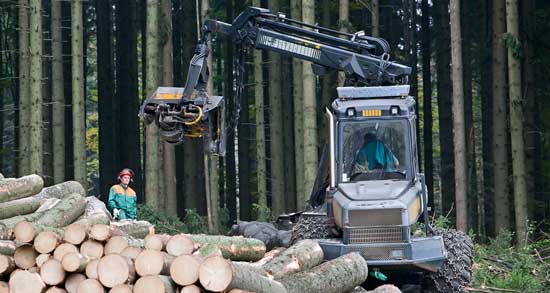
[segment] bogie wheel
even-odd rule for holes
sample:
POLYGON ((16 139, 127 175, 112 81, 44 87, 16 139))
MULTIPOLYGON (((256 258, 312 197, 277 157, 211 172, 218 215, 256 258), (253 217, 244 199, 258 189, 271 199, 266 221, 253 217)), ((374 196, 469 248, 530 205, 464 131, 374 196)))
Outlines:
POLYGON ((327 221, 327 215, 302 215, 299 219, 297 223, 293 226, 290 244, 292 245, 300 240, 305 239, 325 239, 330 238, 331 233, 327 221))
POLYGON ((423 281, 423 292, 468 292, 465 288, 470 282, 472 275, 473 251, 473 242, 464 232, 451 229, 439 231, 443 238, 445 247, 447 251, 447 258, 437 272, 426 274, 423 281))

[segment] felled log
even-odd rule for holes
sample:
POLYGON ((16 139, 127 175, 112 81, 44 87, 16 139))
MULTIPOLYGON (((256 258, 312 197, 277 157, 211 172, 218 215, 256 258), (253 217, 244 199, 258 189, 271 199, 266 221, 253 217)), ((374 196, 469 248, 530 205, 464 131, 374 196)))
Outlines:
POLYGON ((345 292, 353 290, 357 286, 363 283, 368 276, 368 269, 366 260, 357 252, 353 252, 324 263, 308 270, 288 275, 279 280, 285 287, 289 293, 296 292, 345 292))
POLYGON ((192 253, 194 249, 194 244, 190 237, 187 235, 182 234, 178 234, 171 237, 168 241, 166 245, 166 250, 170 255, 174 256, 187 255, 192 253))
MULTIPOLYGON (((112 219, 112 217, 105 204, 105 203, 100 200, 94 196, 89 196, 85 198, 86 200, 86 208, 84 214, 76 221, 78 221, 90 218, 97 218, 97 219, 101 218, 104 220, 101 220, 102 224, 108 224, 112 219)), ((99 224, 99 222, 96 223, 99 224)))
POLYGON ((112 254, 114 253, 119 254, 127 247, 128 247, 128 241, 125 237, 121 236, 114 236, 109 239, 105 245, 104 249, 104 253, 105 255, 112 254))
POLYGON ((183 287, 180 292, 181 293, 200 293, 205 291, 199 287, 195 285, 189 285, 184 287, 183 287))
POLYGON ((15 179, 6 179, 0 181, 0 202, 5 202, 18 199, 23 198, 37 194, 43 188, 44 182, 40 176, 34 174, 25 176, 15 179))
POLYGON ((36 235, 35 229, 33 224, 29 222, 25 221, 21 221, 15 225, 14 232, 15 240, 22 243, 28 243, 32 242, 32 241, 36 235))
POLYGON ((0 254, 2 255, 13 256, 14 253, 17 246, 16 245, 13 241, 7 240, 0 240, 0 254))
POLYGON ((90 279, 98 279, 97 266, 98 262, 99 264, 99 259, 91 259, 86 266, 85 271, 85 275, 90 279))
POLYGON ((65 289, 57 287, 58 286, 51 286, 53 287, 49 287, 45 292, 46 293, 67 293, 67 291, 65 289))
POLYGON ((44 212, 44 214, 33 223, 39 226, 44 226, 57 228, 64 227, 70 224, 76 220, 84 211, 86 203, 85 199, 81 195, 77 193, 73 193, 62 198, 60 202, 50 209, 44 212))
POLYGON ((269 251, 265 254, 263 258, 251 264, 252 265, 256 266, 261 267, 265 264, 269 262, 274 258, 278 256, 287 249, 283 247, 279 247, 269 251))
POLYGON ((128 281, 130 274, 130 269, 127 261, 128 260, 117 254, 112 254, 104 256, 100 259, 97 266, 98 280, 106 287, 111 288, 119 284, 122 284, 128 281))
POLYGON ((29 244, 25 244, 17 248, 16 249, 14 253, 14 260, 17 267, 23 269, 28 269, 32 267, 36 264, 36 258, 38 255, 33 246, 29 244))
POLYGON ((44 263, 40 268, 40 276, 45 284, 54 286, 61 283, 65 280, 66 274, 65 270, 63 268, 62 264, 58 260, 51 258, 44 263))
POLYGON ((164 250, 167 244, 171 237, 170 235, 162 234, 148 234, 144 239, 144 245, 145 249, 157 250, 160 251, 164 250))
POLYGON ((132 293, 132 289, 129 285, 125 284, 120 284, 112 288, 109 292, 110 293, 132 293))
POLYGON ((64 230, 63 240, 68 243, 75 245, 79 245, 85 240, 87 235, 86 226, 77 223, 73 223, 73 224, 67 226, 64 230))
POLYGON ((192 254, 204 258, 212 256, 223 256, 223 254, 221 250, 218 246, 217 244, 210 243, 201 247, 196 251, 192 254))
POLYGON ((83 274, 79 273, 72 273, 67 276, 65 282, 65 288, 68 292, 69 293, 76 293, 78 288, 80 284, 86 280, 86 278, 83 274))
POLYGON ((139 254, 135 260, 134 264, 136 273, 141 276, 156 275, 162 274, 165 275, 170 275, 170 266, 174 259, 175 258, 169 255, 156 250, 145 249, 139 254))
POLYGON ((42 253, 49 253, 55 250, 59 243, 59 237, 56 233, 49 231, 44 231, 42 232, 41 232, 35 237, 34 242, 34 247, 37 252, 42 253))
POLYGON ((88 257, 83 255, 79 253, 71 252, 73 253, 69 253, 64 256, 61 262, 63 269, 68 272, 77 272, 79 273, 84 272, 85 269, 90 260, 88 257))
POLYGON ((365 292, 372 293, 401 293, 402 291, 397 287, 393 285, 389 284, 385 284, 374 289, 375 290, 367 291, 365 289, 365 292))
POLYGON ((79 251, 78 249, 75 245, 68 243, 63 243, 58 246, 57 246, 55 250, 54 249, 53 257, 59 261, 62 261, 63 257, 67 254, 70 253, 75 252, 75 253, 79 251))
POLYGON ((125 220, 118 222, 111 222, 110 226, 112 235, 129 236, 135 238, 143 239, 150 234, 154 234, 154 226, 150 223, 146 221, 141 221, 125 220))
POLYGON ((9 287, 8 283, 4 281, 0 281, 0 293, 9 293, 9 287))
POLYGON ((20 199, 8 201, 9 202, 0 203, 0 219, 4 219, 16 216, 29 214, 35 212, 43 203, 47 198, 61 198, 72 193, 78 193, 85 197, 85 190, 79 182, 75 181, 68 181, 45 188, 36 195, 20 199))
POLYGON ((13 257, 4 255, 0 255, 0 276, 5 276, 9 275, 12 271, 16 269, 15 261, 14 261, 13 257))
POLYGON ((46 284, 42 280, 39 274, 31 272, 26 270, 22 270, 18 269, 13 272, 10 276, 9 284, 9 288, 11 293, 41 293, 46 289, 46 284))
POLYGON ((135 293, 175 293, 177 289, 175 285, 168 276, 148 276, 142 277, 138 279, 133 288, 135 293))
POLYGON ((77 289, 76 293, 104 293, 105 289, 104 288, 100 282, 94 279, 86 279, 80 283, 77 289))
POLYGON ((125 248, 120 253, 120 255, 126 257, 130 259, 135 260, 139 254, 142 250, 141 248, 132 246, 129 246, 125 248))
POLYGON ((204 260, 200 267, 199 274, 199 279, 202 286, 207 290, 216 292, 220 292, 237 288, 257 292, 276 293, 287 292, 282 284, 259 274, 246 265, 242 265, 238 263, 233 263, 222 257, 214 256, 204 260))
POLYGON ((289 274, 310 269, 320 264, 323 260, 324 255, 322 249, 316 241, 308 239, 300 241, 287 249, 278 256, 274 257, 273 259, 262 266, 265 271, 274 278, 278 279, 289 274))
POLYGON ((80 248, 80 253, 93 259, 94 258, 99 258, 103 256, 104 252, 104 247, 102 243, 98 241, 90 239, 82 243, 81 247, 80 248))
POLYGON ((231 237, 227 236, 208 235, 200 234, 187 234, 193 242, 198 244, 201 246, 211 243, 216 244, 222 252, 224 258, 230 259, 236 261, 256 261, 261 259, 265 255, 266 247, 262 241, 255 239, 251 239, 238 236, 231 237))
POLYGON ((35 262, 37 267, 39 268, 47 261, 51 258, 52 258, 52 255, 50 254, 44 253, 46 254, 41 254, 36 257, 35 262))
POLYGON ((181 255, 175 258, 170 267, 170 275, 174 282, 179 285, 184 286, 191 285, 198 281, 199 277, 199 271, 202 260, 199 257, 191 255, 181 255))
POLYGON ((110 236, 110 229, 109 225, 105 224, 96 224, 92 226, 91 227, 89 233, 89 237, 94 240, 99 241, 106 241, 110 236))

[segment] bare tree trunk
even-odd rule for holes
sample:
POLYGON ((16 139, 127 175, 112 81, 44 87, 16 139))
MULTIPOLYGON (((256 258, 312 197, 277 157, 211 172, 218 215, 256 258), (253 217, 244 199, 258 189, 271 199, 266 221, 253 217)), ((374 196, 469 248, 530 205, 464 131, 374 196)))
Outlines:
POLYGON ((53 180, 55 184, 63 182, 65 179, 65 127, 64 111, 65 100, 63 88, 63 70, 62 49, 61 16, 61 2, 54 0, 51 4, 51 25, 52 47, 52 113, 53 165, 53 180))
POLYGON ((503 37, 506 30, 505 15, 505 5, 504 0, 493 0, 493 41, 492 45, 493 51, 492 69, 493 111, 493 151, 494 173, 494 209, 495 233, 509 230, 510 226, 508 178, 509 174, 508 167, 508 155, 507 122, 506 87, 506 57, 503 37))
POLYGON ((30 32, 29 37, 30 59, 30 93, 29 113, 30 119, 29 124, 30 128, 29 133, 29 171, 36 174, 43 175, 43 160, 42 129, 42 30, 41 5, 41 1, 30 1, 30 7, 29 26, 30 32))
POLYGON ((19 0, 19 138, 18 145, 19 149, 18 154, 18 176, 28 175, 30 173, 29 164, 28 152, 30 136, 29 137, 30 111, 30 67, 29 44, 29 4, 28 0, 19 0))
POLYGON ((422 0, 422 40, 421 44, 422 52, 422 70, 423 92, 423 131, 424 153, 424 169, 429 200, 428 201, 432 206, 434 202, 433 175, 433 149, 432 128, 433 124, 432 105, 432 94, 431 71, 431 39, 430 16, 429 5, 428 0, 422 0))
POLYGON ((509 92, 512 157, 512 167, 514 183, 514 201, 516 229, 516 239, 519 244, 524 245, 527 243, 528 208, 527 204, 526 175, 524 141, 524 128, 522 97, 521 66, 520 56, 515 53, 520 50, 521 44, 519 41, 518 2, 515 0, 506 0, 506 20, 508 40, 508 78, 510 83, 509 92))
POLYGON ((380 22, 379 4, 379 0, 371 0, 371 19, 372 33, 371 33, 373 37, 378 37, 380 34, 379 30, 380 26, 379 22, 380 22))
POLYGON ((85 109, 84 82, 83 49, 83 30, 82 1, 71 2, 71 28, 72 82, 72 94, 73 134, 74 168, 74 178, 86 188, 87 184, 86 161, 86 144, 85 109))
MULTIPOLYGON (((303 104, 304 126, 304 193, 309 194, 313 187, 316 176, 318 164, 318 149, 316 112, 317 110, 315 88, 315 77, 309 62, 303 62, 303 104)), ((302 0, 302 14, 303 22, 311 24, 315 24, 315 3, 311 0, 302 0)))
MULTIPOLYGON (((339 0, 339 17, 338 22, 340 31, 345 33, 349 32, 349 29, 351 25, 349 21, 349 11, 350 9, 349 4, 349 0, 339 0)), ((345 78, 345 73, 339 70, 338 75, 338 81, 337 85, 340 86, 344 86, 345 78)))
MULTIPOLYGON (((159 83, 158 71, 159 27, 159 0, 147 0, 146 51, 146 88, 147 96, 150 96, 156 89, 159 83)), ((160 153, 159 144, 158 127, 153 123, 146 128, 146 143, 145 166, 145 192, 146 204, 155 210, 159 208, 159 173, 160 164, 159 153, 160 153)))

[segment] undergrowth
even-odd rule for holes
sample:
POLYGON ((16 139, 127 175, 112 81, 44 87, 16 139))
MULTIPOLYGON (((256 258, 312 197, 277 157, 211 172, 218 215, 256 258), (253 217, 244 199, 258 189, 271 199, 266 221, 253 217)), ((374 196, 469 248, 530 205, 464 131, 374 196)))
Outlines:
POLYGON ((155 211, 145 205, 138 205, 137 214, 137 219, 147 221, 151 223, 155 226, 155 232, 158 234, 168 234, 172 235, 180 233, 190 233, 194 234, 207 233, 208 227, 205 217, 200 216, 195 209, 186 209, 185 212, 186 216, 182 220, 178 217, 161 211, 155 211))

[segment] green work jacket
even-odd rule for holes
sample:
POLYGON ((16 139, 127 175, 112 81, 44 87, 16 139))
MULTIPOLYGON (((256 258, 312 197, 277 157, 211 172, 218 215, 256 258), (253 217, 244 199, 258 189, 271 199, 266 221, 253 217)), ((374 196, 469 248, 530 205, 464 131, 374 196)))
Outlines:
POLYGON ((132 219, 136 219, 136 205, 137 201, 136 198, 136 194, 132 188, 128 187, 124 188, 122 185, 118 184, 111 187, 109 195, 108 206, 111 211, 114 211, 114 209, 120 209, 117 220, 132 219))

